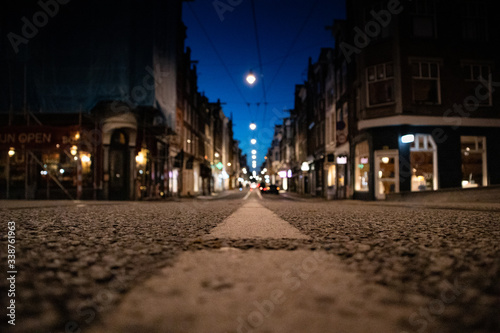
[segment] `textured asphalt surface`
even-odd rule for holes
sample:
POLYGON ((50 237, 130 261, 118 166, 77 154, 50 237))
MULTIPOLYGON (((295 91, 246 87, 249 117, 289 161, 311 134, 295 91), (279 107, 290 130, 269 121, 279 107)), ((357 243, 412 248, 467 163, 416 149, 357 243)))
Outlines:
POLYGON ((241 249, 326 251, 339 257, 346 268, 358 273, 367 283, 375 283, 403 295, 410 294, 428 298, 424 306, 418 307, 405 324, 406 332, 430 332, 433 322, 444 326, 448 332, 500 332, 500 212, 486 209, 468 210, 365 204, 357 202, 335 202, 319 200, 296 200, 282 196, 266 195, 260 202, 311 239, 242 238, 236 240, 203 238, 215 227, 244 204, 244 192, 232 192, 219 199, 159 202, 106 203, 42 204, 49 207, 0 206, 0 264, 1 270, 0 303, 4 310, 7 303, 7 221, 16 221, 16 327, 7 325, 7 316, 1 315, 0 332, 84 332, 114 310, 128 292, 164 267, 173 266, 178 256, 186 251, 218 249, 228 246, 241 249))

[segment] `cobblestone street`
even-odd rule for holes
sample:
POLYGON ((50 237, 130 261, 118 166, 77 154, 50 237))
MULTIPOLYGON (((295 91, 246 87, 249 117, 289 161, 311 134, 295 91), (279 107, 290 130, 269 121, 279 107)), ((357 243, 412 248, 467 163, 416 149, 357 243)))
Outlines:
MULTIPOLYGON (((9 318, 5 316, 0 325, 0 332, 317 332, 500 332, 500 213, 496 205, 476 207, 430 207, 354 201, 328 201, 267 194, 261 200, 255 193, 233 192, 212 200, 188 199, 165 202, 38 202, 3 202, 1 206, 2 226, 1 248, 7 249, 7 221, 14 221, 16 246, 15 326, 6 324, 9 318)), ((4 265, 0 299, 3 307, 7 307, 7 251, 1 250, 1 260, 4 265)))

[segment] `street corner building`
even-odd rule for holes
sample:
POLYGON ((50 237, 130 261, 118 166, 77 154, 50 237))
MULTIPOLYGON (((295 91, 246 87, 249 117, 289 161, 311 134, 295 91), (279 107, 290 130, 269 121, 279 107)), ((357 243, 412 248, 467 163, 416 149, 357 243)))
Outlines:
MULTIPOLYGON (((1 14, 0 71, 0 198, 53 199, 59 198, 125 200, 204 194, 214 191, 214 179, 213 125, 217 103, 211 103, 197 89, 196 68, 190 58, 190 50, 185 48, 186 28, 182 22, 182 1, 106 1, 80 1, 44 0, 5 4, 1 14)), ((228 176, 225 189, 237 175, 223 167, 228 176)), ((226 126, 230 125, 220 109, 220 102, 217 116, 226 126)), ((223 141, 228 146, 234 143, 231 138, 223 141)))
POLYGON ((322 49, 317 61, 309 61, 307 81, 296 86, 294 109, 290 111, 293 141, 285 144, 292 154, 268 155, 292 171, 288 182, 291 190, 303 194, 334 199, 350 198, 368 200, 380 200, 431 191, 480 188, 500 184, 500 102, 499 49, 491 46, 500 44, 499 25, 493 10, 494 1, 397 1, 347 0, 346 5, 346 19, 336 20, 330 28, 335 40, 334 47, 322 49))
POLYGON ((498 43, 498 24, 491 12, 492 1, 425 1, 405 2, 389 1, 382 6, 365 2, 363 19, 350 21, 350 34, 344 35, 339 45, 347 67, 355 66, 353 79, 359 86, 351 90, 350 106, 356 111, 352 116, 356 123, 350 143, 351 152, 353 196, 357 198, 369 198, 384 199, 389 193, 431 191, 440 189, 481 187, 500 183, 500 173, 497 166, 500 161, 500 96, 495 92, 500 78, 496 69, 499 64, 499 51, 491 46, 498 43), (347 42, 360 50, 359 54, 349 49, 347 42), (365 37, 368 44, 358 44, 365 37))

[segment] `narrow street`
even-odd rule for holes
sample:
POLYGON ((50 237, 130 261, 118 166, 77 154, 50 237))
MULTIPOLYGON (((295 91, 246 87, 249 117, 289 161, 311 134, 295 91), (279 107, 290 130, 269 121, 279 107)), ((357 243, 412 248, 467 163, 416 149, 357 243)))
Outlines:
MULTIPOLYGON (((7 248, 7 221, 16 221, 16 326, 6 332, 345 332, 498 332, 500 328, 500 205, 458 207, 407 204, 393 205, 378 202, 330 201, 294 197, 284 193, 277 195, 245 191, 226 191, 217 197, 161 202, 2 202, 0 213, 3 219, 1 246, 7 248)), ((2 278, 2 290, 8 289, 8 280, 2 278)), ((7 262, 6 252, 1 251, 2 262, 7 262)))

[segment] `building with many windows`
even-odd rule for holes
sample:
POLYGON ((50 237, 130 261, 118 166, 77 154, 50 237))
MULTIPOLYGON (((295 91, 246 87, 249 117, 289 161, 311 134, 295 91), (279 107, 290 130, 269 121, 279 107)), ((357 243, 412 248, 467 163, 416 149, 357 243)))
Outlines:
POLYGON ((383 199, 390 193, 408 191, 425 191, 461 187, 466 188, 500 184, 500 174, 495 167, 500 158, 500 97, 494 93, 494 83, 500 79, 493 69, 498 65, 499 51, 490 47, 499 41, 494 29, 497 25, 492 14, 492 1, 460 1, 456 2, 419 0, 403 4, 393 1, 348 1, 347 18, 352 46, 364 31, 366 46, 353 51, 345 44, 337 45, 355 64, 356 87, 354 87, 356 129, 352 136, 351 146, 353 169, 353 198, 383 199))
POLYGON ((129 0, 101 2, 93 0, 76 2, 54 2, 51 8, 39 0, 7 3, 0 14, 0 31, 3 37, 0 44, 0 198, 54 199, 59 198, 131 200, 163 198, 170 196, 208 194, 215 188, 212 172, 220 151, 225 161, 230 140, 217 141, 214 124, 221 125, 216 129, 228 136, 227 122, 221 108, 215 109, 197 90, 196 69, 185 46, 186 28, 182 22, 182 0, 137 2, 129 0), (44 25, 35 19, 44 17, 51 21, 44 25), (59 11, 60 15, 52 15, 47 11, 59 11))
POLYGON ((395 193, 432 191, 454 188, 468 189, 500 184, 500 173, 495 166, 500 163, 500 97, 496 91, 500 78, 497 70, 500 63, 500 52, 491 46, 499 43, 499 23, 494 19, 493 1, 446 1, 416 0, 411 2, 363 0, 347 0, 346 4, 347 16, 345 20, 336 20, 331 28, 335 43, 335 49, 322 49, 316 63, 309 62, 308 80, 295 88, 295 108, 291 112, 292 127, 294 131, 293 189, 299 193, 339 199, 350 198, 370 200, 387 198, 395 193))

